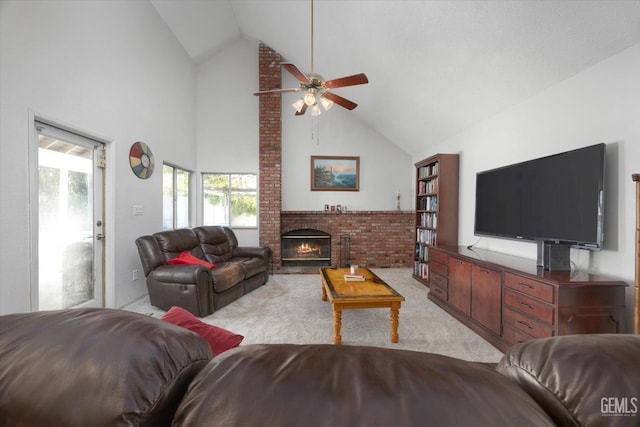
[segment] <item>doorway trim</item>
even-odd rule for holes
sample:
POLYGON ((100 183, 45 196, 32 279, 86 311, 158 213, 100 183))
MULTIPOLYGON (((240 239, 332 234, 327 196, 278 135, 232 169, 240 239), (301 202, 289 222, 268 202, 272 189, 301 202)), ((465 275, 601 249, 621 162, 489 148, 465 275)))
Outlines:
POLYGON ((104 231, 105 237, 103 275, 104 288, 102 297, 104 307, 115 308, 115 198, 114 190, 115 180, 115 143, 113 139, 99 135, 95 133, 44 114, 28 109, 28 179, 29 197, 28 218, 29 228, 28 232, 29 240, 29 286, 30 310, 34 311, 38 306, 38 295, 37 291, 39 283, 37 258, 38 260, 38 199, 38 134, 36 130, 36 122, 41 122, 51 126, 95 140, 103 144, 105 148, 106 166, 104 170, 104 231))

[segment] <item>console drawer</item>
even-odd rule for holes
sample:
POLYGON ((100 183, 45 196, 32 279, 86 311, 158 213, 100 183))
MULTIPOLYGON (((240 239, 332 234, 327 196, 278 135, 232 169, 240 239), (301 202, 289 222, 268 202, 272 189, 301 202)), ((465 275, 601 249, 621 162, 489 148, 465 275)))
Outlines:
POLYGON ((449 264, 448 263, 448 255, 442 252, 437 250, 431 249, 430 252, 430 259, 441 263, 445 265, 449 264))
POLYGON ((432 292, 434 296, 443 301, 446 302, 448 301, 448 291, 440 287, 435 285, 432 283, 429 291, 431 294, 432 292))
POLYGON ((509 308, 505 308, 503 311, 504 321, 507 324, 512 326, 522 332, 535 338, 540 338, 553 336, 553 332, 551 328, 545 326, 538 323, 532 319, 525 316, 524 315, 509 308))
POLYGON ((505 289, 504 294, 504 301, 505 305, 510 307, 517 311, 540 320, 550 325, 554 325, 554 308, 538 300, 526 296, 518 292, 516 292, 510 289, 505 289))
POLYGON ((544 283, 534 280, 515 275, 511 273, 505 272, 504 277, 504 282, 507 287, 518 291, 533 297, 539 298, 547 302, 552 303, 554 302, 554 291, 553 287, 544 283))
POLYGON ((448 279, 440 274, 436 272, 432 271, 430 277, 430 285, 434 285, 446 290, 447 288, 448 290, 448 279))
POLYGON ((448 266, 439 262, 437 262, 433 259, 432 259, 429 264, 429 268, 431 273, 434 273, 439 274, 442 276, 448 276, 448 266))
POLYGON ((509 325, 504 325, 503 330, 503 339, 507 341, 509 345, 513 345, 524 342, 534 339, 534 338, 525 333, 509 325))

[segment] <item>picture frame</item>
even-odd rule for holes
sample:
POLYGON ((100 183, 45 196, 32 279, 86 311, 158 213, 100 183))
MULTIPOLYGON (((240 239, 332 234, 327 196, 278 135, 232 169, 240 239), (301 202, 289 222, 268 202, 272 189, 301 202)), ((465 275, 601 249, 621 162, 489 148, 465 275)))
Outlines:
POLYGON ((359 191, 359 178, 360 172, 359 168, 360 156, 311 156, 310 177, 311 187, 311 191, 359 191))

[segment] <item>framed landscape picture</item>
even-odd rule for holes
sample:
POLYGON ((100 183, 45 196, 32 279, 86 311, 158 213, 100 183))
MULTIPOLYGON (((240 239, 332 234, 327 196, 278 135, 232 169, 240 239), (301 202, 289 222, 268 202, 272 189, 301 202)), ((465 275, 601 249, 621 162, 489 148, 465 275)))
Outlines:
POLYGON ((359 157, 335 156, 311 156, 311 191, 359 191, 359 157))

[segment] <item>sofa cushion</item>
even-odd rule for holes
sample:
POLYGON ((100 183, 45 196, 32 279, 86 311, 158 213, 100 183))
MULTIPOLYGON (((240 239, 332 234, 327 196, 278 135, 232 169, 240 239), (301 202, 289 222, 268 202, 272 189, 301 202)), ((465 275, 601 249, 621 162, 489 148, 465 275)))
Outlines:
POLYGON ((192 379, 212 357, 211 349, 201 337, 187 330, 148 316, 119 310, 101 309, 73 309, 0 316, 0 426, 64 426, 68 427, 169 426, 176 408, 192 379))
POLYGON ((382 348, 357 346, 268 344, 264 345, 246 345, 230 350, 215 358, 199 373, 179 407, 174 420, 174 426, 342 426, 498 426, 552 426, 552 422, 536 402, 514 383, 487 366, 434 354, 382 348))
POLYGON ((168 322, 192 331, 203 337, 207 341, 215 355, 218 355, 225 351, 238 346, 244 338, 242 335, 236 334, 223 328, 208 324, 201 321, 195 316, 186 310, 176 306, 174 306, 163 315, 161 319, 168 322))
POLYGON ((516 382, 534 398, 550 415, 559 426, 623 426, 640 424, 640 336, 619 334, 581 334, 533 340, 513 346, 508 351, 498 365, 497 370, 516 382))
POLYGON ((197 227, 193 229, 199 240, 204 255, 212 262, 229 261, 232 256, 232 248, 228 237, 223 227, 215 226, 207 226, 203 227, 197 227))
POLYGON ((266 271, 268 267, 264 259, 257 257, 252 258, 242 257, 234 257, 231 261, 239 264, 243 269, 245 278, 253 277, 266 271))
POLYGON ((153 235, 156 239, 167 261, 168 259, 174 258, 184 251, 190 251, 199 246, 199 241, 197 236, 192 229, 185 228, 183 229, 168 230, 156 233, 153 235))
POLYGON ((245 274, 244 270, 239 263, 221 262, 217 264, 215 269, 211 270, 211 273, 213 281, 214 292, 219 293, 223 292, 244 280, 245 274))
POLYGON ((209 262, 196 257, 192 255, 187 251, 183 251, 180 255, 174 258, 167 261, 167 264, 174 265, 203 265, 214 269, 215 265, 209 262))

